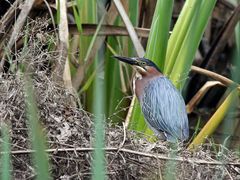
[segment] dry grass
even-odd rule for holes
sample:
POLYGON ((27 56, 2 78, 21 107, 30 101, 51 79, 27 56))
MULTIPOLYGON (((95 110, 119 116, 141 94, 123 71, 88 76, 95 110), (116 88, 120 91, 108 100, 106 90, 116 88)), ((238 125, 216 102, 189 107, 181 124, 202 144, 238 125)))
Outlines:
MULTIPOLYGON (((49 147, 48 151, 50 155, 52 166, 51 171, 54 179, 68 179, 66 178, 81 179, 90 178, 91 172, 90 167, 92 147, 92 126, 91 115, 83 110, 70 107, 67 101, 71 95, 65 90, 51 81, 47 75, 42 72, 34 75, 34 84, 40 115, 41 122, 47 135, 49 147)), ((123 128, 119 126, 115 127, 108 125, 106 135, 106 158, 108 169, 108 175, 109 179, 158 179, 165 174, 166 162, 170 160, 170 147, 167 143, 163 142, 152 143, 137 134, 136 132, 126 131, 126 137, 124 134, 123 128)), ((13 173, 14 179, 32 179, 35 175, 34 168, 30 161, 31 150, 29 148, 29 139, 27 135, 26 119, 23 90, 23 82, 18 75, 8 75, 1 78, 0 99, 0 117, 2 121, 8 121, 11 125, 11 137, 12 155, 13 173)), ((224 154, 219 154, 222 148, 218 146, 219 152, 212 151, 210 144, 200 148, 194 153, 187 151, 184 147, 178 150, 176 157, 174 157, 174 161, 177 162, 176 172, 178 179, 238 179, 240 170, 240 161, 237 154, 226 149, 224 154), (226 165, 218 164, 221 162, 226 163, 226 165), (217 160, 221 157, 221 161, 217 160)))

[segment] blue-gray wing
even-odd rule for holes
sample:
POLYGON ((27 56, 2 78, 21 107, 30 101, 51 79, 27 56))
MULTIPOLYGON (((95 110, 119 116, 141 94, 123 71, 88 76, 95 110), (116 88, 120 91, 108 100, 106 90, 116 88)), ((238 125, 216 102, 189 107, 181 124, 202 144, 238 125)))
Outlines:
POLYGON ((141 97, 140 102, 143 114, 148 123, 154 131, 161 131, 165 133, 167 140, 172 141, 177 139, 184 140, 188 139, 189 135, 188 120, 184 101, 180 93, 171 82, 170 80, 163 76, 152 79, 144 89, 144 93, 141 97))

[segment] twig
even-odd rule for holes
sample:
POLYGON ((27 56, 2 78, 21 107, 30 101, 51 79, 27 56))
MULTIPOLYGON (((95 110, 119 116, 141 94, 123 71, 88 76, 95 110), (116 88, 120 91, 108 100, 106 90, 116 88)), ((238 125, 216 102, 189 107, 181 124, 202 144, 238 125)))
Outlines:
MULTIPOLYGON (((126 28, 127 27, 112 25, 102 25, 102 27, 98 34, 98 36, 129 36, 129 34, 126 28)), ((96 31, 98 25, 96 24, 82 24, 82 28, 83 30, 82 35, 89 36, 93 36, 96 31)), ((135 27, 134 29, 139 37, 146 38, 149 36, 150 29, 145 28, 141 28, 135 27)), ((76 25, 74 24, 68 24, 70 33, 78 35, 81 33, 78 30, 76 25)), ((50 27, 54 26, 52 25, 48 26, 50 27)))
MULTIPOLYGON (((124 134, 122 143, 120 144, 117 152, 116 152, 114 156, 115 156, 109 164, 110 166, 112 163, 115 159, 115 158, 119 152, 121 148, 122 148, 125 143, 126 139, 126 129, 123 121, 123 132, 124 134)), ((124 158, 124 160, 125 160, 125 159, 124 158)))
POLYGON ((188 103, 186 106, 187 110, 187 113, 190 114, 197 105, 208 91, 209 91, 209 89, 217 85, 225 86, 220 82, 218 81, 207 81, 201 88, 193 97, 188 103))
POLYGON ((132 41, 136 51, 139 57, 143 57, 145 53, 144 49, 140 42, 132 24, 120 0, 113 0, 114 3, 118 11, 121 16, 123 21, 126 26, 127 30, 132 41))
POLYGON ((125 127, 127 128, 130 122, 130 119, 132 115, 133 109, 136 99, 136 95, 134 92, 133 97, 134 98, 132 98, 130 106, 126 117, 125 123, 125 127))
POLYGON ((119 149, 121 149, 125 143, 126 139, 126 127, 124 121, 123 124, 123 134, 124 132, 123 140, 119 147, 119 149))
POLYGON ((218 81, 227 86, 235 85, 238 86, 240 85, 235 82, 223 76, 211 71, 195 66, 193 66, 192 65, 191 70, 200 74, 206 75, 207 76, 218 81))
POLYGON ((160 163, 158 158, 157 160, 158 164, 159 178, 161 180, 163 180, 161 168, 160 163))
POLYGON ((53 13, 49 4, 46 0, 43 0, 43 1, 45 4, 49 12, 53 25, 54 31, 57 37, 56 25, 55 27, 56 22, 55 24, 55 22, 53 13))
POLYGON ((11 27, 11 24, 12 22, 15 18, 18 13, 18 11, 20 11, 18 7, 21 2, 22 4, 21 0, 16 0, 11 6, 0 20, 0 38, 1 46, 2 48, 2 43, 5 35, 8 33, 9 27, 11 27))
MULTIPOLYGON (((159 155, 153 154, 137 151, 132 150, 124 148, 118 149, 120 148, 111 147, 107 147, 109 148, 104 148, 105 151, 107 152, 107 151, 111 152, 112 151, 116 151, 128 153, 143 156, 153 158, 157 158, 163 160, 168 160, 184 162, 191 163, 200 164, 219 165, 227 165, 240 166, 240 162, 227 162, 229 163, 223 162, 225 163, 216 160, 214 161, 198 160, 200 159, 188 158, 176 157, 174 158, 168 157, 164 155, 159 155)), ((94 148, 88 147, 90 148, 84 148, 78 147, 80 148, 71 148, 47 149, 46 152, 48 153, 67 152, 75 152, 73 151, 80 152, 89 152, 94 151, 94 148)), ((28 154, 36 152, 33 150, 28 149, 30 150, 21 150, 13 151, 9 152, 13 155, 22 154, 28 154)), ((0 154, 3 154, 7 152, 5 152, 0 152, 0 154)))
POLYGON ((233 178, 226 167, 224 168, 228 175, 231 180, 233 180, 233 178))

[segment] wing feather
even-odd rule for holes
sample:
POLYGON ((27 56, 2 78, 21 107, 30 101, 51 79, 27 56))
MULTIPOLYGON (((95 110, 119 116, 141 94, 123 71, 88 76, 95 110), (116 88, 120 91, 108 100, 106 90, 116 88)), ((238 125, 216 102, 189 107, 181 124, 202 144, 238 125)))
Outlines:
POLYGON ((140 102, 144 116, 150 126, 157 131, 163 131, 168 135, 172 137, 177 138, 183 140, 187 139, 189 135, 188 124, 188 120, 184 100, 179 92, 171 82, 170 80, 163 76, 151 80, 145 88, 144 93, 142 97, 140 102))

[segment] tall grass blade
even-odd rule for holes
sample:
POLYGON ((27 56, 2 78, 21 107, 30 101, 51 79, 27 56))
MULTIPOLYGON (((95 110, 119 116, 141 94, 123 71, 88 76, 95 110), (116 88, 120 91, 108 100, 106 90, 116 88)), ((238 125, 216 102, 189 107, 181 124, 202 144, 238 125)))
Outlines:
POLYGON ((3 142, 1 144, 1 150, 3 153, 0 160, 1 163, 0 166, 1 179, 4 180, 10 180, 11 178, 10 171, 11 173, 11 167, 10 150, 11 152, 10 144, 10 140, 8 128, 6 125, 3 125, 1 128, 2 138, 3 142))
POLYGON ((77 8, 76 6, 73 6, 73 11, 74 17, 77 27, 78 30, 81 34, 82 32, 82 27, 81 18, 80 16, 82 9, 81 10, 82 4, 83 3, 82 0, 76 0, 77 4, 77 8))
MULTIPOLYGON (((106 113, 107 117, 110 117, 111 122, 118 122, 122 120, 126 114, 125 112, 121 112, 117 113, 117 117, 112 115, 116 112, 116 108, 124 96, 124 93, 121 86, 121 74, 120 63, 112 58, 111 56, 113 55, 111 51, 107 50, 106 54, 105 69, 105 74, 106 94, 106 113), (118 118, 122 116, 122 119, 118 118)), ((117 48, 116 41, 113 37, 109 37, 108 42, 114 49, 117 48)), ((121 106, 123 105, 122 103, 121 106)))
MULTIPOLYGON (((82 10, 80 15, 82 24, 83 23, 96 23, 97 21, 97 6, 95 0, 90 0, 86 1, 80 1, 82 2, 81 7, 82 10)), ((88 48, 91 41, 92 37, 87 37, 81 36, 80 41, 80 60, 86 60, 86 53, 88 52, 88 48)))
POLYGON ((172 0, 165 1, 163 0, 158 0, 154 14, 153 20, 152 22, 151 29, 148 41, 145 57, 150 59, 157 63, 157 64, 163 72, 164 67, 166 54, 168 42, 170 25, 171 21, 173 6, 174 1, 172 0))
MULTIPOLYGON (((46 147, 46 140, 41 127, 39 123, 39 118, 37 105, 34 96, 34 91, 32 81, 30 77, 25 77, 25 87, 24 85, 25 101, 26 106, 28 121, 28 133, 31 140, 32 149, 36 151, 33 155, 33 163, 36 167, 36 173, 37 171, 36 179, 38 180, 42 180, 42 179, 46 180, 50 179, 48 157, 46 151, 45 153, 46 147)), ((29 75, 24 75, 27 76, 29 75)))
MULTIPOLYGON (((81 22, 84 23, 97 23, 97 3, 95 0, 91 0, 85 1, 86 0, 82 1, 81 22)), ((91 54, 92 49, 95 41, 96 41, 97 37, 97 33, 95 33, 94 37, 86 37, 81 35, 80 40, 80 53, 79 58, 80 64, 85 64, 88 58, 91 54)), ((94 83, 90 85, 85 94, 87 98, 86 105, 86 110, 90 111, 88 112, 93 112, 94 108, 94 103, 93 103, 95 98, 94 95, 94 84, 96 80, 96 79, 94 76, 93 82, 94 83)), ((86 72, 86 77, 87 77, 91 76, 97 67, 95 63, 97 58, 96 56, 96 58, 91 65, 86 69, 84 69, 85 74, 86 72)), ((96 31, 99 31, 101 26, 98 26, 98 30, 96 31)))
POLYGON ((93 72, 92 73, 88 78, 84 84, 83 87, 81 87, 80 91, 79 89, 79 94, 83 93, 83 92, 88 90, 89 86, 90 87, 94 80, 96 76, 96 73, 98 69, 97 69, 93 72))
MULTIPOLYGON (((175 180, 176 178, 177 165, 177 161, 169 160, 167 161, 166 162, 164 172, 165 174, 164 179, 169 180, 175 180)), ((177 151, 178 147, 177 146, 179 145, 175 144, 170 144, 170 148, 168 157, 169 156, 171 158, 176 158, 177 156, 177 151)))
POLYGON ((97 37, 98 34, 104 21, 106 13, 104 14, 102 15, 104 16, 102 16, 100 21, 94 34, 94 35, 91 40, 88 48, 87 51, 85 58, 85 60, 89 58, 91 52, 95 41, 96 41, 97 37))
MULTIPOLYGON (((103 77, 102 78, 103 72, 101 71, 96 71, 96 76, 93 82, 94 82, 90 90, 91 91, 93 91, 93 104, 92 104, 94 116, 94 145, 93 143, 94 148, 92 164, 92 177, 90 177, 94 180, 102 180, 106 179, 106 175, 105 154, 104 148, 105 146, 105 124, 106 118, 104 114, 105 112, 105 104, 106 106, 105 97, 105 83, 103 77)), ((90 50, 92 46, 93 48, 93 43, 97 38, 97 33, 98 33, 105 18, 106 12, 105 10, 102 14, 101 9, 98 9, 100 14, 102 16, 96 31, 90 43, 88 50, 90 50)), ((104 54, 103 56, 104 47, 99 53, 95 61, 92 65, 93 69, 88 72, 93 72, 95 68, 96 69, 101 66, 103 60, 104 54)), ((88 51, 86 57, 90 54, 90 51, 88 51)), ((95 4, 93 5, 96 5, 96 1, 95 4)))
POLYGON ((94 121, 95 131, 94 129, 95 134, 94 143, 94 150, 92 166, 92 173, 93 171, 92 179, 95 180, 102 180, 106 179, 105 155, 104 149, 105 145, 104 137, 105 133, 105 117, 103 114, 105 111, 104 107, 105 103, 105 92, 104 85, 101 78, 99 73, 97 73, 97 78, 94 85, 94 98, 95 96, 94 103, 94 114, 95 116, 94 121))

